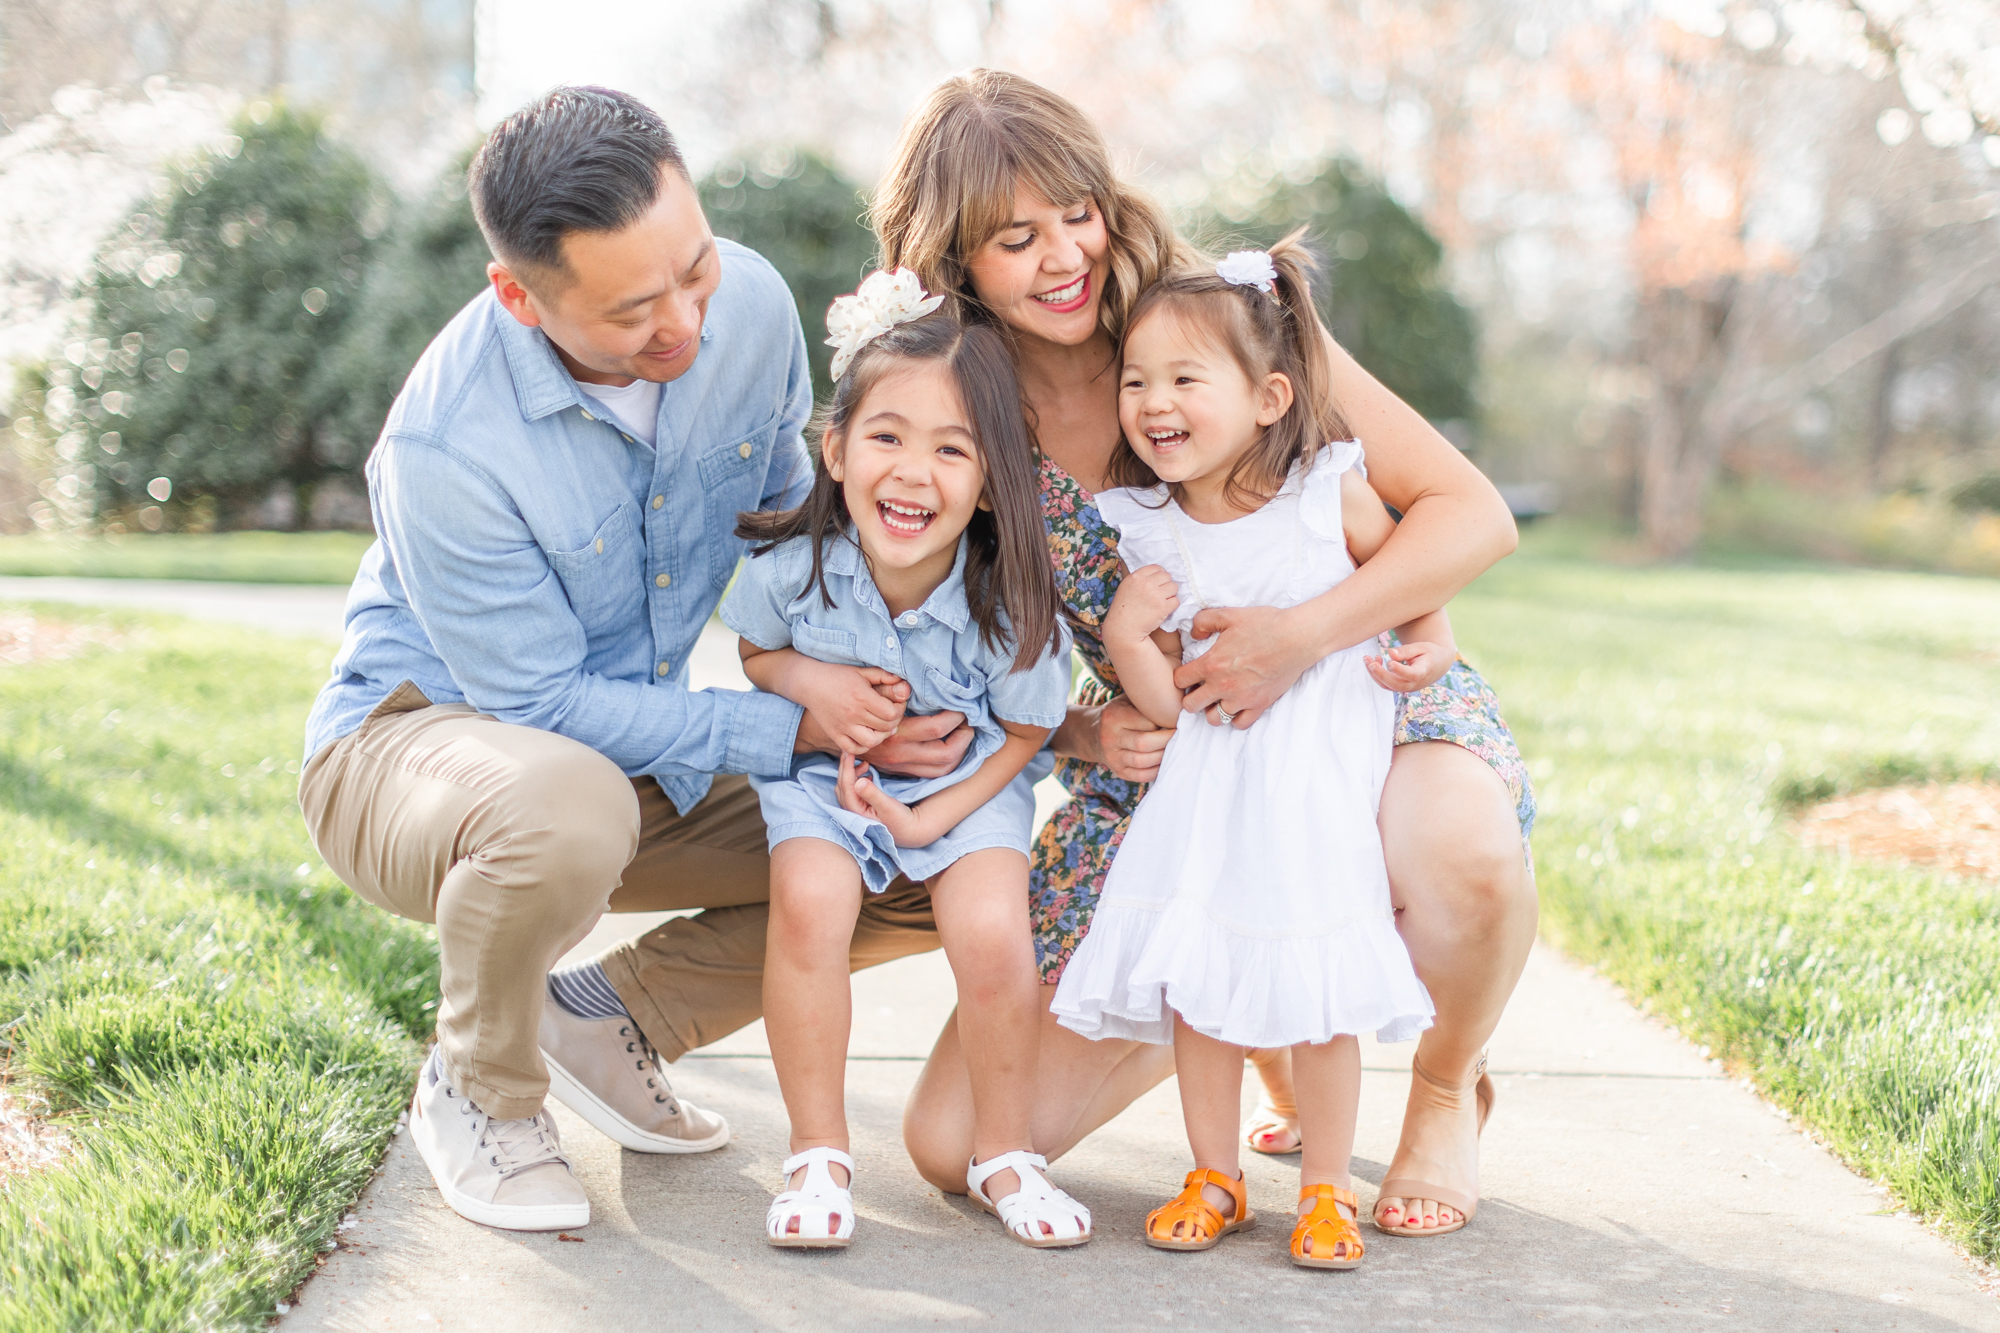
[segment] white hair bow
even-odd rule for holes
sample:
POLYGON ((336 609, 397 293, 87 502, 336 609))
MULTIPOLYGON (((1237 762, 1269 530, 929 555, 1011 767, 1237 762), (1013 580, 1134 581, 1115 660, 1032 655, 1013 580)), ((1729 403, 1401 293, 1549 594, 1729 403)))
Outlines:
POLYGON ((1245 250, 1228 253, 1216 266, 1216 274, 1229 284, 1251 286, 1266 294, 1273 293, 1277 273, 1269 252, 1261 250, 1245 250))
POLYGON ((833 377, 838 381, 855 355, 872 340, 900 324, 922 317, 943 304, 943 295, 926 295, 917 276, 906 268, 879 270, 868 276, 854 293, 835 298, 827 313, 828 345, 836 349, 831 366, 833 377))

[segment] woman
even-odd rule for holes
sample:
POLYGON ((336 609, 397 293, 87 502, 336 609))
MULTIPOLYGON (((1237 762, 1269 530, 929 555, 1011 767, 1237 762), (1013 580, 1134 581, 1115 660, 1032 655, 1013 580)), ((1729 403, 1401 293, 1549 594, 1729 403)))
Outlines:
MULTIPOLYGON (((907 266, 969 319, 990 319, 1008 332, 1043 456, 1041 480, 1057 576, 1092 675, 1053 741, 1070 800, 1042 830, 1034 858, 1037 949, 1046 1001, 1081 935, 1126 822, 1170 737, 1123 699, 1097 631, 1118 582, 1116 536, 1091 505, 1118 437, 1116 339, 1137 295, 1168 265, 1190 254, 1158 208, 1117 181, 1096 128, 1068 101, 1015 75, 979 70, 947 80, 911 116, 871 213, 886 267, 907 266)), ((1396 750, 1379 815, 1400 928, 1438 1014, 1419 1044, 1402 1135, 1374 1214, 1377 1227, 1401 1234, 1440 1234, 1463 1225, 1477 1201, 1477 1137, 1491 1093, 1481 1052, 1522 969, 1535 932, 1537 905, 1523 842, 1533 808, 1523 767, 1483 681, 1465 664, 1399 707, 1396 750)), ((1493 487, 1418 415, 1336 348, 1331 371, 1335 394, 1365 449, 1371 483, 1405 518, 1382 553, 1334 590, 1294 608, 1205 609, 1194 625, 1217 644, 1176 673, 1188 702, 1219 725, 1248 726, 1315 661, 1441 605, 1515 545, 1513 522, 1493 487)), ((1077 1037, 1045 1014, 1033 1133, 1038 1151, 1058 1157, 1172 1071, 1170 1049, 1077 1037)), ((905 1111, 905 1142, 924 1177, 945 1191, 963 1192, 971 1137, 970 1085, 954 1019, 946 1025, 905 1111)), ((1265 1057, 1266 1121, 1250 1146, 1285 1151, 1288 1068, 1265 1057)))

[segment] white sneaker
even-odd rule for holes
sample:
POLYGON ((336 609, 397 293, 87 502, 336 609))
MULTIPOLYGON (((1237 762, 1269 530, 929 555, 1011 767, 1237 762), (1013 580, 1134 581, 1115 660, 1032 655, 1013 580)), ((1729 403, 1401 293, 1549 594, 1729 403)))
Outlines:
POLYGON ((466 1219, 492 1227, 515 1230, 556 1230, 586 1226, 591 1218, 588 1200, 560 1149, 557 1127, 546 1108, 530 1119, 494 1120, 443 1079, 440 1055, 434 1048, 420 1072, 409 1120, 412 1139, 447 1203, 466 1219))

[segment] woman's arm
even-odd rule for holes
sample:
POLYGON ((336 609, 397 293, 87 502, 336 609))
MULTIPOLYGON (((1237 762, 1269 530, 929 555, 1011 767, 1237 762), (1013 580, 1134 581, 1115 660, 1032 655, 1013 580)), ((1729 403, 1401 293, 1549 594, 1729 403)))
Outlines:
POLYGON ((1050 735, 1048 728, 1026 726, 1000 720, 1008 737, 973 775, 913 805, 904 805, 859 771, 861 761, 845 756, 840 757, 837 790, 843 807, 885 824, 898 846, 924 847, 944 836, 975 810, 999 794, 1022 770, 1050 735))
POLYGON ((1333 391, 1351 428, 1366 447, 1371 484, 1405 516, 1378 555, 1333 589, 1293 608, 1209 608, 1198 613, 1191 630, 1196 637, 1220 636, 1215 646, 1175 671, 1175 684, 1189 692, 1182 706, 1193 712, 1220 703, 1235 714, 1235 726, 1248 726, 1312 665, 1335 652, 1438 608, 1517 545, 1513 517, 1491 483, 1418 414, 1365 371, 1328 336, 1333 391))
POLYGON ((1051 737, 1051 747, 1057 755, 1105 766, 1119 779, 1142 783, 1154 781, 1172 729, 1157 727, 1123 694, 1100 705, 1074 703, 1068 706, 1066 719, 1051 737))

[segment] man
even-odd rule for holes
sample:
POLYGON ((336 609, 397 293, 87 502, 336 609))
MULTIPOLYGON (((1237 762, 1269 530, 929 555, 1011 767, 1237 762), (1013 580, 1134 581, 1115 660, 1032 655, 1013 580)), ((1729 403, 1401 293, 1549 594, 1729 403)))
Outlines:
MULTIPOLYGON (((344 643, 309 720, 300 802, 315 843, 333 870, 367 901, 438 928, 442 985, 437 1044, 419 1073, 411 1134, 450 1206, 477 1223, 520 1230, 579 1227, 590 1215, 543 1102, 549 1092, 629 1149, 697 1153, 727 1142, 727 1124, 672 1094, 661 1065, 758 1017, 768 884, 764 829, 745 774, 784 775, 797 752, 834 748, 813 718, 773 695, 688 689, 688 658, 746 546, 732 534, 739 510, 786 507, 803 495, 812 471, 800 435, 813 403, 804 340, 785 284, 760 256, 712 235, 667 127, 636 99, 599 88, 560 88, 495 128, 471 168, 472 202, 493 256, 489 287, 435 338, 403 386, 367 470, 377 536, 348 597, 344 643), (704 908, 582 966, 548 974, 605 911, 704 908)), ((935 947, 928 898, 902 881, 866 906, 852 949, 856 967, 935 947)), ((910 720, 872 759, 914 773, 950 771, 970 738, 955 715, 910 720)))

